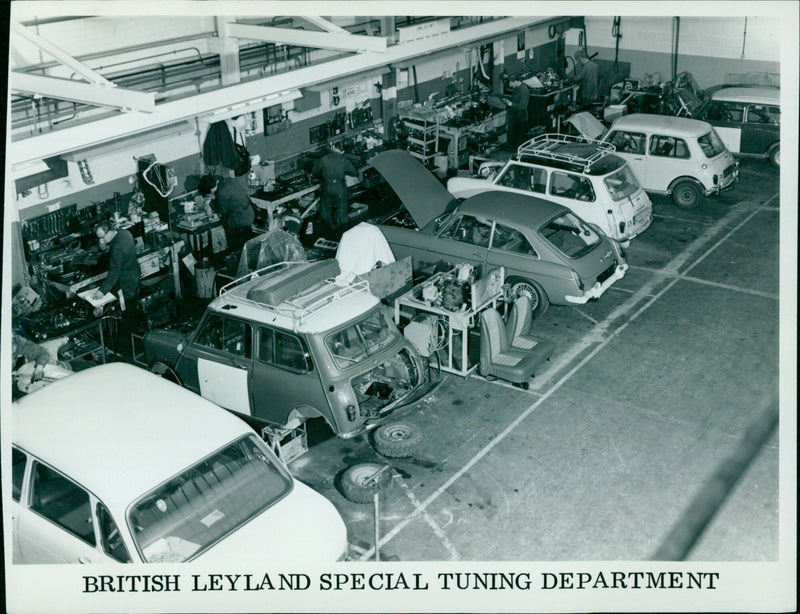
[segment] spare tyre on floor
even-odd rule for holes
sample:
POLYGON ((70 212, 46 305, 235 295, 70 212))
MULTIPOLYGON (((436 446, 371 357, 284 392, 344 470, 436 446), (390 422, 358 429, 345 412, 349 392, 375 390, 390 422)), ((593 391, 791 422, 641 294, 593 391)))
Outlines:
POLYGON ((342 473, 340 483, 340 489, 343 496, 354 503, 367 503, 373 500, 374 489, 382 491, 388 488, 392 482, 392 472, 391 468, 385 470, 378 476, 376 485, 369 479, 387 465, 367 462, 351 466, 342 473))
POLYGON ((373 447, 383 456, 396 458, 411 456, 416 452, 423 438, 422 430, 416 425, 406 422, 397 422, 382 425, 375 430, 373 436, 373 447))

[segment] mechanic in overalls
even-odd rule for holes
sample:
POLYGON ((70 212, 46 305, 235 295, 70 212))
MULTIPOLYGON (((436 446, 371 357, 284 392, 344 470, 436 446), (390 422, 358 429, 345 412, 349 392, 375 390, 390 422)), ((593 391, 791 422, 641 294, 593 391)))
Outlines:
POLYGON ((332 150, 320 160, 321 191, 320 200, 320 218, 329 227, 335 230, 346 224, 349 219, 349 213, 347 195, 346 175, 358 177, 358 172, 354 165, 345 156, 340 142, 335 142, 330 145, 332 150))

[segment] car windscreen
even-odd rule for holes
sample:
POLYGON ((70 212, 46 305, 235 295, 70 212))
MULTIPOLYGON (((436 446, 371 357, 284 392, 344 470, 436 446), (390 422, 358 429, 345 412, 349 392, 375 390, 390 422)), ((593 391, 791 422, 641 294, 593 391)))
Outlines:
POLYGON ((640 186, 635 176, 629 167, 625 164, 619 171, 604 178, 604 182, 613 201, 618 201, 624 198, 631 196, 639 190, 640 186))
POLYGON ((368 314, 363 318, 326 336, 325 343, 338 368, 343 369, 349 369, 395 342, 399 336, 399 332, 381 309, 376 309, 368 314))
POLYGON ((725 151, 725 146, 715 130, 712 129, 710 132, 698 138, 698 142, 705 156, 709 159, 717 156, 725 151))
POLYGON ((572 213, 565 213, 551 220, 540 229, 540 234, 554 247, 562 253, 571 258, 577 259, 588 253, 602 240, 598 233, 572 213))
POLYGON ((128 518, 134 540, 145 562, 180 562, 192 558, 211 546, 272 505, 292 489, 291 477, 275 458, 266 452, 255 435, 246 435, 187 469, 138 500, 129 510, 128 518))

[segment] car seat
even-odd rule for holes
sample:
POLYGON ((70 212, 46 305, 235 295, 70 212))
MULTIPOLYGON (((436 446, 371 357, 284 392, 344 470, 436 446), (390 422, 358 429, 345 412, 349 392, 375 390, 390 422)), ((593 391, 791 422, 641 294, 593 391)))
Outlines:
POLYGON ((502 318, 496 309, 490 308, 482 312, 481 319, 480 373, 489 380, 500 378, 527 388, 529 379, 534 375, 534 371, 542 361, 538 352, 511 347, 502 318))
POLYGON ((555 348, 555 343, 547 339, 530 334, 533 318, 533 312, 530 299, 525 295, 517 297, 511 307, 506 324, 506 333, 511 347, 529 351, 535 348, 541 362, 550 358, 555 348))

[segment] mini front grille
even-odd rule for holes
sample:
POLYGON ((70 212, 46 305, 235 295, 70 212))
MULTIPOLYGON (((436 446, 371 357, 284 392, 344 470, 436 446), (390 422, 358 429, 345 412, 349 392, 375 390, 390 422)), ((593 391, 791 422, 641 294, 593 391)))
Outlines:
POLYGON ((726 178, 733 174, 735 167, 735 165, 730 165, 723 171, 722 178, 726 178))

